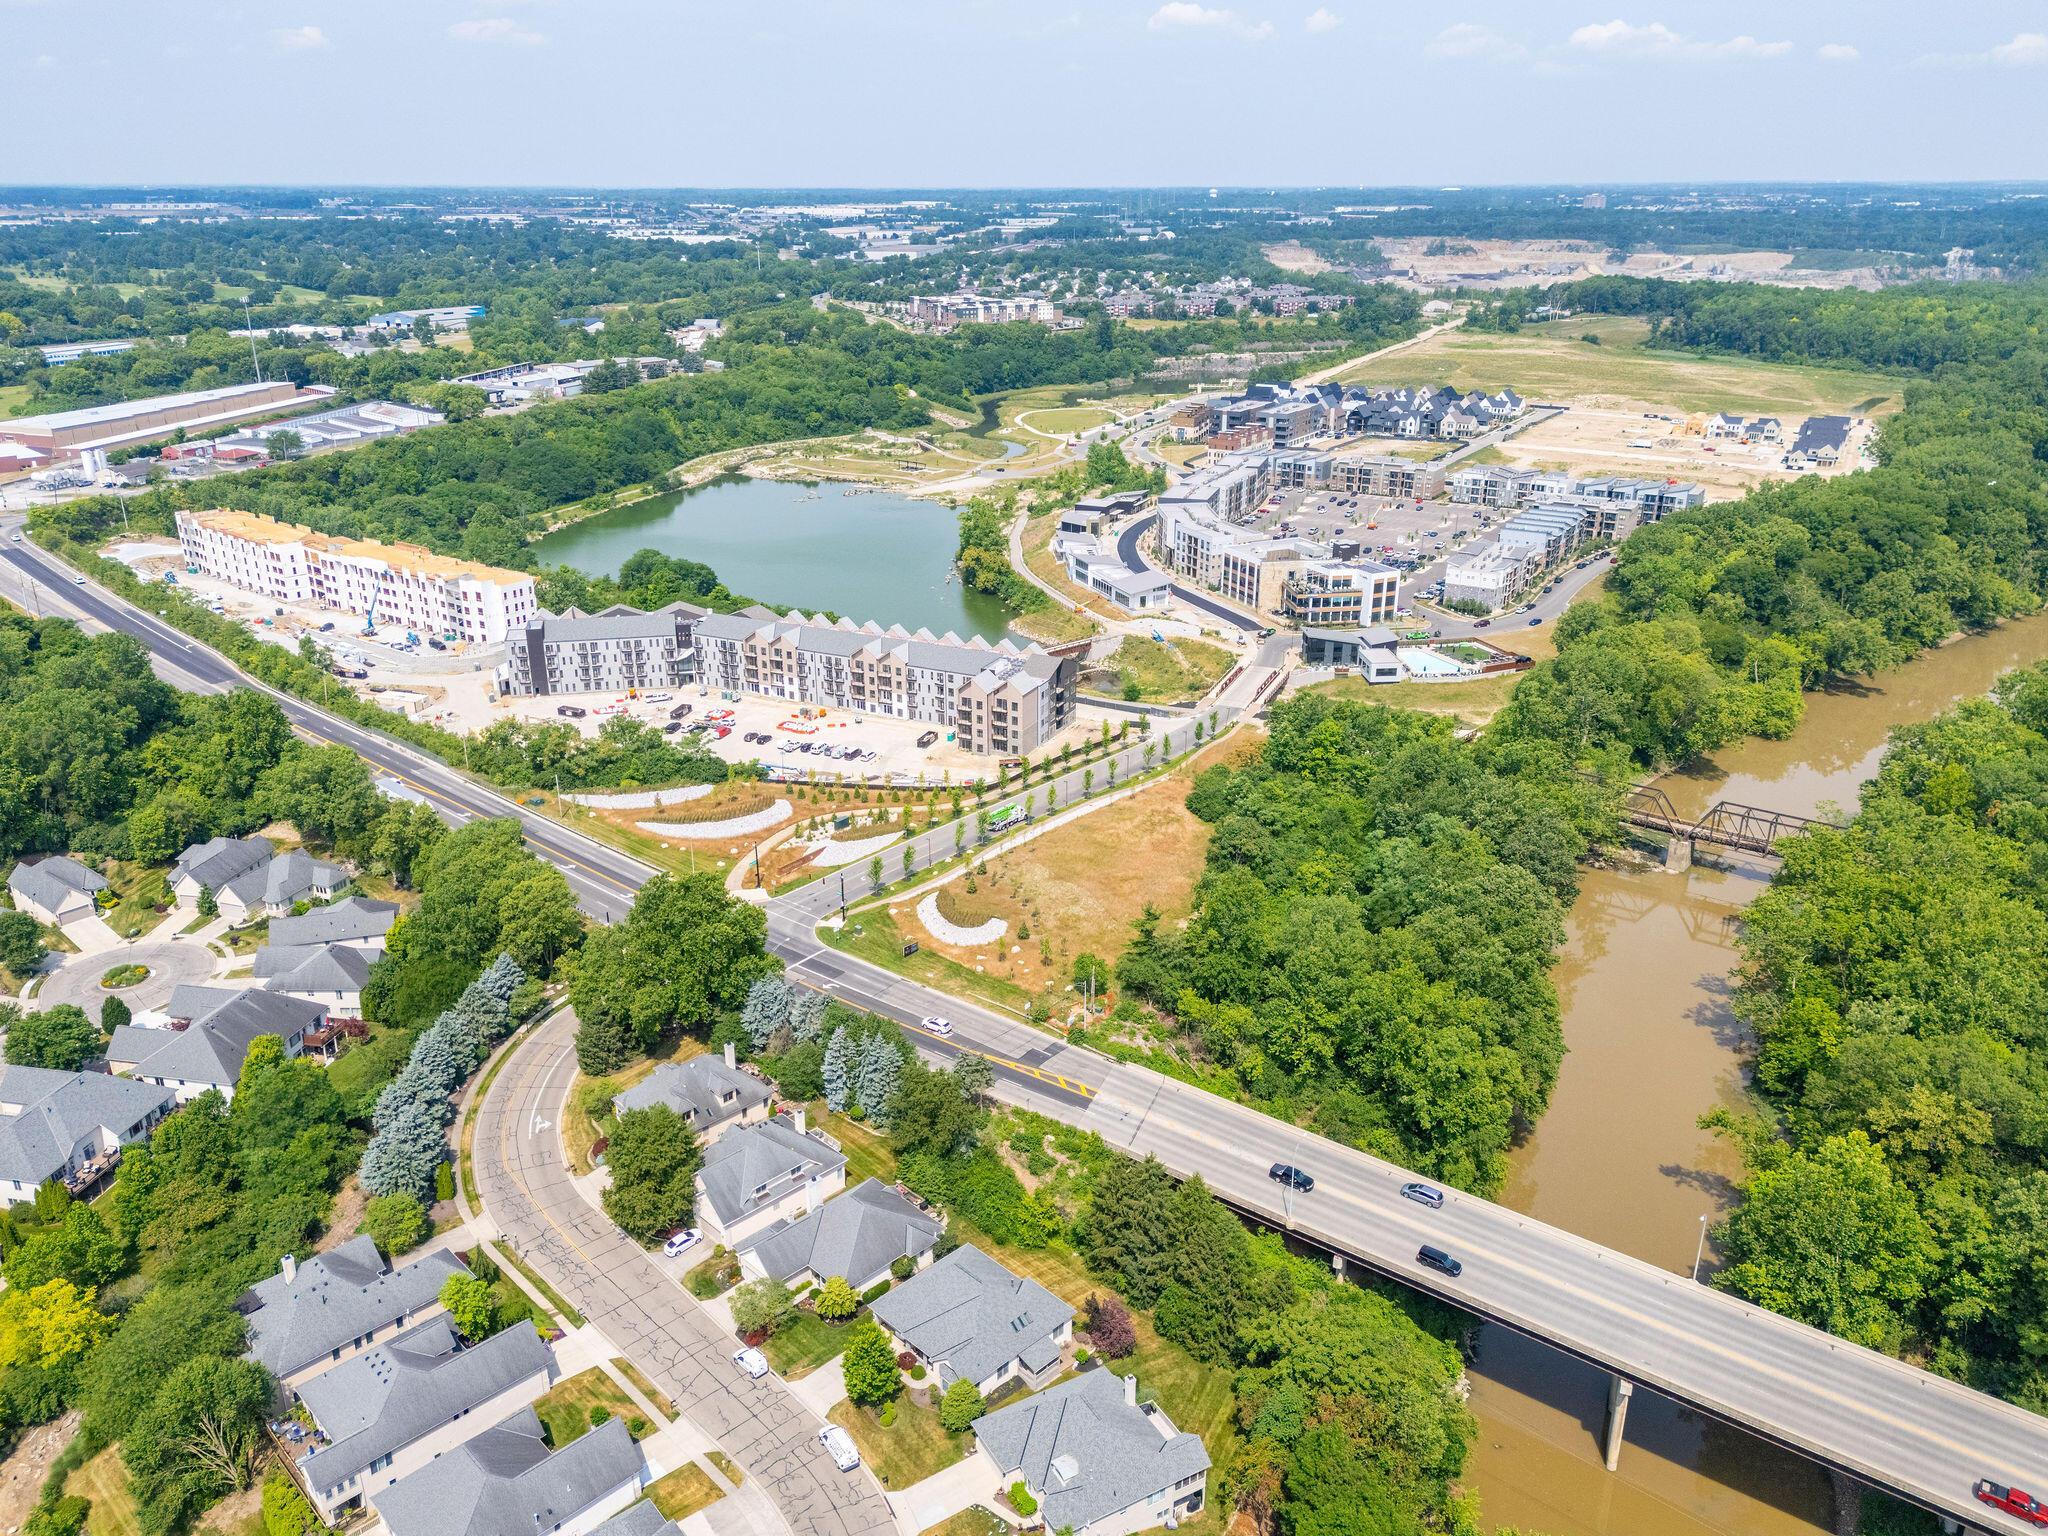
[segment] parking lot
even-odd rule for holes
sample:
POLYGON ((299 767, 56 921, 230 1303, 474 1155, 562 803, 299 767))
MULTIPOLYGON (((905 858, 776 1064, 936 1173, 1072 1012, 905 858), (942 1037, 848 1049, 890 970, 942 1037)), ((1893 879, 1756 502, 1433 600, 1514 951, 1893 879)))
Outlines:
POLYGON ((1277 493, 1245 525, 1275 537, 1303 537, 1322 543, 1355 541, 1363 555, 1397 564, 1423 564, 1466 542, 1498 520, 1497 512, 1439 501, 1418 505, 1412 500, 1341 494, 1333 491, 1296 489, 1277 493))

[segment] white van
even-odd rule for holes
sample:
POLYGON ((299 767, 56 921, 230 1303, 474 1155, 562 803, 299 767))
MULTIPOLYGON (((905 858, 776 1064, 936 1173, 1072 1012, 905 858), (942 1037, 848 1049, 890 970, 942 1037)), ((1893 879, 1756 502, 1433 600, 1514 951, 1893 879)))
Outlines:
POLYGON ((850 1472, 859 1468, 860 1461, 857 1449, 851 1437, 845 1429, 836 1425, 830 1425, 819 1432, 819 1441, 827 1450, 837 1468, 843 1472, 850 1472))
POLYGON ((732 1359, 750 1378, 757 1379, 768 1373, 769 1365, 765 1357, 758 1349, 747 1347, 734 1353, 732 1359))

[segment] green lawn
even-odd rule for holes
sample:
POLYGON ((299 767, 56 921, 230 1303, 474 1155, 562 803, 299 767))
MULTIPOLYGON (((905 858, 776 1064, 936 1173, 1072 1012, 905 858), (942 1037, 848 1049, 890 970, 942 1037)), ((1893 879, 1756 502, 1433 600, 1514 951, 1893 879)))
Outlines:
POLYGON ((964 1459, 971 1436, 950 1434, 940 1425, 936 1411, 919 1407, 906 1396, 897 1402, 894 1423, 884 1428, 876 1411, 844 1400, 832 1408, 828 1418, 849 1431, 865 1463, 887 1489, 904 1489, 964 1459))
POLYGON ((404 1066, 416 1035, 413 1031, 373 1022, 366 1038, 356 1041, 329 1066, 329 1080, 346 1103, 367 1106, 381 1089, 404 1066))
POLYGON ((70 1474, 65 1484, 65 1494, 90 1498, 91 1506, 84 1529, 87 1536, 140 1536, 139 1509, 129 1488, 125 1468, 120 1458, 118 1446, 109 1446, 70 1474))
MULTIPOLYGON (((1205 641, 1185 639, 1162 642, 1139 636, 1126 636, 1106 663, 1120 674, 1121 685, 1136 684, 1140 701, 1176 703, 1197 699, 1229 671, 1236 657, 1225 648, 1205 641)), ((1118 690, 1123 697, 1130 697, 1127 685, 1118 690)))
POLYGON ((723 1452, 715 1448, 706 1453, 705 1459, 736 1489, 745 1483, 745 1473, 723 1452))
MULTIPOLYGON (((951 994, 992 1003, 1019 1014, 1032 1002, 1032 994, 1013 983, 982 974, 925 948, 908 957, 902 956, 903 934, 885 907, 874 907, 855 913, 845 929, 819 929, 819 936, 834 947, 951 994)), ((965 825, 970 851, 974 830, 971 816, 965 825)))
POLYGON ((775 1331, 761 1347, 773 1369, 787 1380, 800 1379, 840 1355, 849 1342, 851 1323, 835 1325, 824 1321, 811 1312, 799 1310, 790 1320, 775 1331))
POLYGON ((807 1106, 810 1121, 840 1142, 848 1164, 846 1177, 849 1188, 871 1177, 892 1184, 896 1177, 896 1156, 885 1137, 868 1124, 831 1112, 820 1099, 807 1106))
POLYGON ((591 1430, 590 1413, 594 1407, 603 1407, 614 1418, 628 1421, 642 1416, 625 1392, 601 1368, 593 1367, 557 1384, 533 1405, 547 1432, 550 1445, 559 1450, 591 1430))
POLYGON ((29 385, 0 385, 0 417, 7 417, 31 414, 30 399, 32 392, 29 385))
POLYGON ((922 1532, 920 1536, 1007 1536, 1012 1528, 997 1515, 983 1507, 978 1505, 959 1512, 922 1532))
POLYGON ((103 910, 102 916, 117 934, 128 937, 132 928, 143 934, 149 933, 165 919, 155 909, 157 905, 170 905, 173 898, 166 882, 166 870, 110 860, 106 872, 111 892, 118 898, 113 905, 103 910))
POLYGON ((718 1501, 725 1494, 701 1466, 693 1461, 664 1476, 647 1488, 647 1496, 666 1519, 678 1522, 718 1501))
POLYGON ((678 1415, 673 1402, 653 1384, 647 1376, 629 1360, 622 1357, 611 1360, 612 1367, 621 1374, 668 1418, 673 1419, 678 1415))

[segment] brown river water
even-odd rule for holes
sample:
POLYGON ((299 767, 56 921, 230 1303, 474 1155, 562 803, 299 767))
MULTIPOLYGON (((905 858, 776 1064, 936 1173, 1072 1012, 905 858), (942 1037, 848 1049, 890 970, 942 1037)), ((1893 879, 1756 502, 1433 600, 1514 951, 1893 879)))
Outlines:
MULTIPOLYGON (((1547 1115, 1515 1156, 1504 1200, 1513 1207, 1679 1273, 1691 1272, 1705 1217, 1725 1209, 1737 1158, 1695 1123, 1703 1111, 1745 1101, 1745 1037, 1729 1006, 1740 912, 1768 883, 1772 864, 1705 852, 1686 875, 1590 871, 1567 921, 1567 943, 1556 972, 1568 1052, 1547 1115)), ((1479 1331, 1470 1404, 1481 1426, 1465 1476, 1481 1498, 1483 1524, 1563 1536, 1826 1536, 1833 1526, 1832 1486, 1816 1466, 1641 1389, 1634 1395, 1619 1472, 1606 1473, 1600 1454, 1608 1385, 1597 1370, 1491 1325, 1479 1331)), ((1859 686, 1811 696, 1800 728, 1785 742, 1744 742, 1695 769, 1660 781, 1680 812, 1691 816, 1724 799, 1808 816, 1855 807, 1859 786, 1875 773, 1890 730, 1987 691, 2004 670, 2048 658, 2048 615, 1962 639, 1859 686)))

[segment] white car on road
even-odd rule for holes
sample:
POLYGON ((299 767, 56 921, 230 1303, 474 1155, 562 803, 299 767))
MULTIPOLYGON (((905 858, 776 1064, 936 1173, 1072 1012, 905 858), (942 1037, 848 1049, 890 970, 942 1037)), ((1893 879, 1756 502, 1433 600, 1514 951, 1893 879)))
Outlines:
POLYGON ((942 1038, 950 1037, 954 1029, 953 1024, 945 1018, 937 1016, 925 1016, 921 1021, 923 1030, 942 1038))

